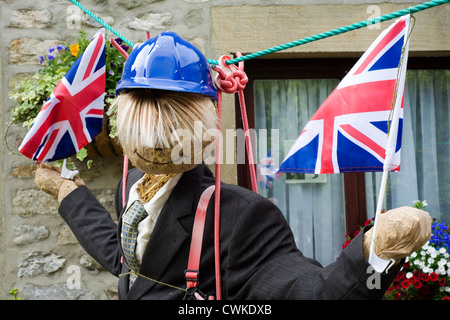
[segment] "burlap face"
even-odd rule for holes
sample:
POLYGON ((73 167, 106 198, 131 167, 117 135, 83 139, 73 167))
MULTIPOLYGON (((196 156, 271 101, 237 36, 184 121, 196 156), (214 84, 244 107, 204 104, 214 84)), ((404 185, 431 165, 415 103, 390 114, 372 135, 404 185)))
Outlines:
POLYGON ((146 173, 151 174, 165 174, 186 172, 194 168, 202 162, 209 154, 208 152, 212 148, 208 147, 215 142, 208 141, 204 141, 197 144, 193 143, 175 144, 170 148, 160 148, 140 147, 142 148, 132 150, 126 146, 123 146, 124 150, 132 164, 137 168, 146 173))

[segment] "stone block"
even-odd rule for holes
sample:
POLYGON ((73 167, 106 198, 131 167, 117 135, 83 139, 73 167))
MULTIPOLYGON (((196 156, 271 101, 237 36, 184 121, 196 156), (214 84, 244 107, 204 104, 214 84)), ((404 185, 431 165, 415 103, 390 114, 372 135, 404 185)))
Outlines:
POLYGON ((82 255, 80 259, 80 265, 89 270, 97 271, 105 271, 105 269, 94 259, 89 255, 85 254, 86 255, 82 255))
POLYGON ((18 190, 12 202, 13 204, 13 213, 25 218, 26 217, 30 217, 36 215, 56 215, 59 205, 58 201, 49 195, 42 191, 38 189, 25 189, 23 190, 18 190))
POLYGON ((123 6, 127 9, 132 9, 134 8, 143 6, 158 2, 162 1, 160 0, 120 0, 119 3, 119 5, 123 6))
POLYGON ((82 288, 78 289, 69 289, 66 283, 62 283, 46 287, 42 286, 37 286, 32 284, 28 284, 24 286, 24 292, 26 300, 95 300, 91 293, 86 290, 82 288))
POLYGON ((27 277, 33 277, 41 275, 50 275, 54 273, 63 268, 66 259, 62 258, 61 256, 51 252, 46 253, 40 252, 34 252, 30 253, 18 267, 18 278, 29 276, 27 277))
POLYGON ((33 173, 36 168, 36 165, 22 165, 12 169, 11 175, 12 177, 21 178, 26 178, 33 177, 33 173))
POLYGON ((42 10, 24 9, 19 10, 14 10, 10 19, 10 23, 9 27, 20 28, 47 28, 51 27, 53 23, 52 20, 52 15, 50 11, 46 9, 42 10))
POLYGON ((78 241, 73 233, 67 225, 66 225, 58 232, 57 241, 58 244, 61 245, 65 245, 78 244, 78 241))
POLYGON ((130 29, 146 31, 157 29, 161 30, 166 28, 169 24, 172 18, 172 14, 169 12, 162 13, 149 13, 148 15, 138 18, 137 17, 127 25, 130 29))
POLYGON ((37 226, 25 225, 21 225, 14 230, 13 238, 13 242, 17 245, 21 245, 33 243, 48 238, 49 234, 49 229, 45 226, 37 226))
POLYGON ((48 49, 57 45, 61 42, 57 40, 41 40, 33 38, 21 38, 12 40, 8 48, 10 57, 9 58, 9 63, 12 64, 24 65, 25 64, 39 64, 39 59, 37 58, 41 55, 48 55, 48 49))

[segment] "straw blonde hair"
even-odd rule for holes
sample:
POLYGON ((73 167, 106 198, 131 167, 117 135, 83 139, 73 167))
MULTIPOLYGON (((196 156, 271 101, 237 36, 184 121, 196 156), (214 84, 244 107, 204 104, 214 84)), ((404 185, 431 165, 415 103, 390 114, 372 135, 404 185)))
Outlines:
POLYGON ((114 103, 117 105, 117 130, 119 139, 122 145, 126 144, 128 148, 135 149, 140 149, 144 147, 155 148, 170 148, 181 142, 177 130, 183 130, 191 135, 191 139, 197 139, 202 137, 195 137, 194 125, 201 126, 203 131, 211 129, 216 129, 218 124, 217 113, 214 103, 210 98, 199 94, 175 92, 171 91, 142 89, 138 89, 125 93, 121 93, 114 103))

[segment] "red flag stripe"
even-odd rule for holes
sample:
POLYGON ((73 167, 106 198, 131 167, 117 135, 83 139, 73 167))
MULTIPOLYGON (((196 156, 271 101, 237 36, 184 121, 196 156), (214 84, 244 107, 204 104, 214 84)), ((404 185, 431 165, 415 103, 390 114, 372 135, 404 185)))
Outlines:
POLYGON ((365 70, 365 69, 373 60, 387 44, 395 38, 398 34, 404 30, 406 22, 402 20, 402 23, 398 23, 393 26, 393 27, 383 39, 379 42, 375 48, 366 59, 360 66, 354 74, 356 75, 359 74, 365 70))
POLYGON ((382 158, 384 159, 385 155, 385 149, 376 143, 351 125, 349 124, 344 124, 346 125, 341 125, 341 128, 347 133, 355 139, 361 142, 372 150, 378 155, 382 158))
POLYGON ((45 145, 44 149, 40 152, 38 159, 39 162, 43 161, 53 144, 58 134, 59 130, 60 129, 55 129, 51 134, 48 140, 45 145))
MULTIPOLYGON (((92 56, 96 57, 98 55, 99 51, 103 49, 102 47, 103 45, 103 36, 100 34, 99 38, 97 42, 93 53, 92 56)), ((86 70, 86 72, 83 79, 84 80, 90 75, 95 62, 97 61, 94 59, 90 59, 89 64, 86 70)))

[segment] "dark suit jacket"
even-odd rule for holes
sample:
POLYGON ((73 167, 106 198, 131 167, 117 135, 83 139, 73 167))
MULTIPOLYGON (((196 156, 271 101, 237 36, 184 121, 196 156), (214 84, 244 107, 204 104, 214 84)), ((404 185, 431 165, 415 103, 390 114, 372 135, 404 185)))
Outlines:
MULTIPOLYGON (((305 257, 296 247, 292 233, 282 214, 274 204, 258 194, 234 185, 222 184, 221 193, 220 250, 221 254, 222 299, 380 299, 399 269, 381 275, 380 289, 368 289, 367 282, 374 282, 374 274, 368 271, 369 266, 362 254, 362 231, 333 263, 323 268, 316 260, 305 257)), ((190 171, 185 172, 161 211, 145 252, 140 272, 147 278, 138 277, 133 286, 128 290, 128 275, 119 279, 119 299, 183 299, 185 292, 164 284, 186 289, 184 273, 187 266, 191 235, 195 212, 201 193, 215 181, 212 172, 204 165, 200 165, 190 171)), ((116 193, 116 206, 120 224, 114 223, 109 214, 86 187, 79 187, 62 201, 59 211, 86 251, 111 273, 118 276, 129 271, 122 261, 120 237, 122 205, 120 181, 116 193)), ((208 208, 200 266, 199 288, 208 295, 215 295, 214 252, 214 197, 212 197, 208 208)), ((134 169, 129 172, 128 188, 142 176, 142 172, 134 169)))

